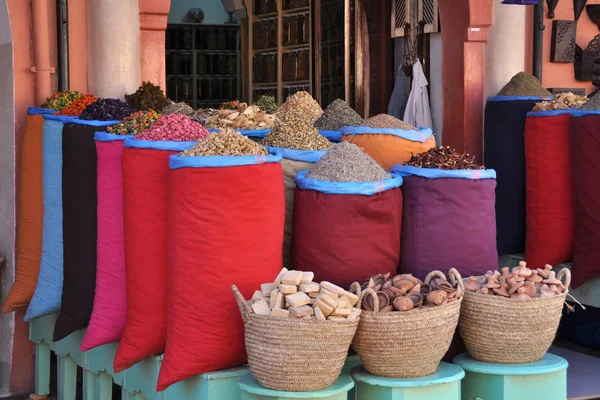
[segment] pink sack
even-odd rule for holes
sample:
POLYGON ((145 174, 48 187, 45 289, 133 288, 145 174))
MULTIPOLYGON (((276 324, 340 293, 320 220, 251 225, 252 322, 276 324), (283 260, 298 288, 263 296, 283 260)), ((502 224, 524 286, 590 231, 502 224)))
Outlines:
POLYGON ((95 296, 91 318, 85 337, 80 349, 86 351, 99 346, 120 340, 123 333, 126 320, 126 289, 123 224, 123 183, 121 158, 125 139, 132 136, 115 135, 104 132, 95 133, 97 156, 97 264, 95 296))

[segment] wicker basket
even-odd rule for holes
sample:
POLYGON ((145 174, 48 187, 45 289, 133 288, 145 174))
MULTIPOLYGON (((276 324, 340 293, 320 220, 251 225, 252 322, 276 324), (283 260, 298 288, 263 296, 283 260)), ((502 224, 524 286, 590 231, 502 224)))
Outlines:
POLYGON ((263 386, 270 389, 288 391, 312 391, 325 389, 333 384, 338 378, 344 365, 350 346, 358 325, 358 320, 350 321, 322 321, 314 319, 308 320, 292 318, 268 316, 254 314, 236 287, 232 286, 245 326, 245 342, 249 367, 254 378, 263 386))
MULTIPOLYGON (((436 307, 426 307, 405 311, 390 312, 362 311, 358 329, 352 344, 353 349, 358 353, 365 369, 375 375, 392 378, 411 378, 429 375, 436 371, 441 360, 449 348, 458 322, 462 299, 436 307)), ((362 293, 361 300, 366 295, 373 295, 374 310, 379 310, 379 301, 373 289, 367 289, 362 293)), ((449 274, 457 274, 457 282, 462 285, 462 280, 456 270, 452 269, 449 274)), ((436 271, 426 278, 425 283, 429 283, 430 278, 437 273, 444 275, 440 272, 436 271)), ((360 291, 358 284, 353 284, 353 290, 360 291)))
MULTIPOLYGON (((471 292, 466 292, 463 301, 459 324, 459 330, 468 352, 475 360, 491 363, 516 364, 535 362, 542 359, 552 343, 558 328, 567 292, 550 298, 522 299, 520 300, 471 292)), ((565 276, 565 285, 568 289, 571 279, 569 269, 562 269, 557 276, 558 280, 565 276)))

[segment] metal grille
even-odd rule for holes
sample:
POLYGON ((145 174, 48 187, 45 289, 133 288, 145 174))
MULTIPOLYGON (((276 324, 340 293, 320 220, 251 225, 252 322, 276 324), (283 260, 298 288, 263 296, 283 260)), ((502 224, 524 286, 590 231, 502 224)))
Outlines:
POLYGON ((432 24, 436 23, 435 19, 437 15, 435 11, 436 7, 435 0, 422 0, 423 6, 423 15, 422 17, 425 24, 432 24))
POLYGON ((407 20, 407 1, 409 0, 394 0, 395 12, 395 28, 404 28, 404 25, 407 20))

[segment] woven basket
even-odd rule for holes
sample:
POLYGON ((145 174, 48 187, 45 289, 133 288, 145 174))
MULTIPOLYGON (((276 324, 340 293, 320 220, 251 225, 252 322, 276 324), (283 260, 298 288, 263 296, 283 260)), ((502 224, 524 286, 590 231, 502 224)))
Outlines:
MULTIPOLYGON (((352 344, 353 349, 358 353, 365 369, 375 375, 392 378, 411 378, 429 375, 436 371, 441 360, 449 348, 458 322, 462 299, 435 307, 424 307, 407 311, 397 311, 381 313, 377 311, 362 311, 358 329, 352 344)), ((361 295, 361 300, 366 295, 373 295, 374 310, 379 310, 379 301, 373 289, 367 289, 361 295)), ((426 278, 425 283, 429 283, 432 276, 443 273, 435 271, 426 278)), ((351 290, 360 291, 360 286, 355 282, 351 290)), ((461 277, 456 270, 452 269, 450 273, 461 277)), ((462 279, 457 278, 457 282, 462 285, 462 279)))
POLYGON ((245 326, 245 342, 249 367, 254 378, 263 386, 270 389, 288 391, 313 391, 325 389, 333 384, 338 378, 344 365, 350 346, 358 325, 358 320, 348 321, 323 321, 314 319, 308 320, 292 318, 268 316, 254 314, 236 287, 232 286, 245 326))
MULTIPOLYGON (((550 298, 514 299, 471 292, 465 292, 463 301, 459 324, 459 330, 468 352, 475 360, 491 363, 514 364, 530 363, 541 360, 554 340, 560 321, 567 292, 550 298)), ((571 279, 571 275, 569 269, 562 269, 557 276, 558 280, 565 276, 565 285, 568 289, 571 279)))

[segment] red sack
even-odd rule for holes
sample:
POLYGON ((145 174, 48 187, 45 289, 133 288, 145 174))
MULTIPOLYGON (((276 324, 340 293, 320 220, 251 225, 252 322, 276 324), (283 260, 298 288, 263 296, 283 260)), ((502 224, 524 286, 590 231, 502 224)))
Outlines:
POLYGON ((131 139, 126 139, 122 157, 123 179, 123 214, 126 275, 127 317, 123 335, 119 344, 114 363, 114 372, 120 372, 150 356, 163 353, 166 341, 167 287, 168 187, 168 156, 190 148, 195 142, 155 142, 131 139))
POLYGON ((307 171, 302 171, 297 175, 294 202, 294 217, 291 256, 291 267, 296 270, 313 271, 315 275, 314 281, 329 281, 347 289, 354 281, 361 282, 378 273, 396 273, 400 258, 403 198, 401 188, 402 178, 398 176, 379 182, 352 183, 319 181, 305 177, 307 171))
POLYGON ((542 268, 546 264, 555 265, 572 260, 574 227, 573 188, 571 172, 570 132, 571 110, 530 112, 526 119, 524 135, 525 145, 526 171, 526 242, 525 259, 531 268, 542 268))
POLYGON ((589 280, 600 277, 600 186, 597 181, 600 174, 600 111, 586 111, 572 113, 571 138, 572 171, 575 220, 574 245, 571 287, 574 289, 589 280))
POLYGON ((231 285, 235 284, 247 299, 263 283, 273 281, 281 268, 285 206, 283 176, 280 163, 281 155, 263 157, 245 156, 229 157, 171 157, 170 188, 170 208, 167 336, 166 348, 158 379, 157 390, 161 391, 173 384, 198 374, 244 364, 246 358, 243 325, 235 299, 231 291, 231 285))

